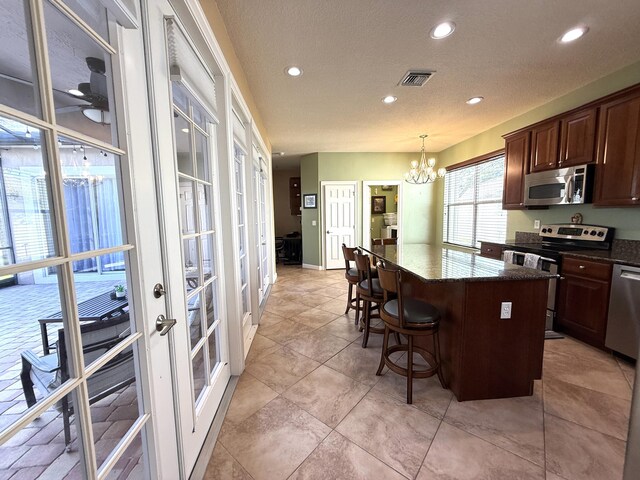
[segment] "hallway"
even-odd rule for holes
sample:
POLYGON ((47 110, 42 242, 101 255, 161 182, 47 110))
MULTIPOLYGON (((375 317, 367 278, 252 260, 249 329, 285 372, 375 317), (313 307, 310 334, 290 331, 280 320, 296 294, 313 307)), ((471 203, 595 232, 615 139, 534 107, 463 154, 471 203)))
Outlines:
POLYGON ((361 347, 361 335, 353 323, 353 313, 345 317, 347 283, 342 271, 315 271, 292 267, 279 267, 278 276, 247 359, 247 367, 240 379, 207 470, 206 479, 414 479, 581 479, 621 479, 624 458, 634 367, 570 338, 545 342, 544 381, 538 381, 532 397, 457 403, 450 391, 442 389, 436 377, 414 380, 414 405, 405 404, 405 379, 386 370, 381 377, 374 376, 380 357, 381 337, 372 333, 367 350, 361 347))

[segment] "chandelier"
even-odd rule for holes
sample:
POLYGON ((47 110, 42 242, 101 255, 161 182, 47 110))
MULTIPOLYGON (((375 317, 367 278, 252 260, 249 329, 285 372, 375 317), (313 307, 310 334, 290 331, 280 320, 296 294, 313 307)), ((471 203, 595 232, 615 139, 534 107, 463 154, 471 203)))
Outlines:
POLYGON ((419 161, 415 160, 411 161, 409 171, 404 174, 404 178, 406 182, 414 184, 421 184, 432 183, 438 178, 444 177, 446 173, 446 169, 443 167, 435 169, 436 162, 435 158, 426 159, 425 147, 424 143, 427 136, 428 135, 424 134, 419 136, 422 140, 421 156, 419 161))

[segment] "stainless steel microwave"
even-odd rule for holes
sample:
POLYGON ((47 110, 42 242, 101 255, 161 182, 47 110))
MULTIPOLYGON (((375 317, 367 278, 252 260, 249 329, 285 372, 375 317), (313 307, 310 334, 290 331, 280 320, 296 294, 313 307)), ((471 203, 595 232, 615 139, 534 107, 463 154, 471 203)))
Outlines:
POLYGON ((592 195, 594 170, 594 165, 583 165, 572 167, 527 174, 525 178, 525 185, 524 202, 525 206, 537 206, 590 203, 592 195))

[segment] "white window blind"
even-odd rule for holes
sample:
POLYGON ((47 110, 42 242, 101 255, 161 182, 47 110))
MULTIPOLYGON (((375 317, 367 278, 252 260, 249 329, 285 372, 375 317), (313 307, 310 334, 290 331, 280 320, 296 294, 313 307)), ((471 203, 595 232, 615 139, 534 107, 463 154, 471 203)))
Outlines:
POLYGON ((505 242, 507 217, 506 211, 502 210, 502 203, 504 168, 504 155, 500 156, 487 161, 447 172, 445 179, 443 237, 443 242, 479 249, 481 240, 501 243, 505 242))

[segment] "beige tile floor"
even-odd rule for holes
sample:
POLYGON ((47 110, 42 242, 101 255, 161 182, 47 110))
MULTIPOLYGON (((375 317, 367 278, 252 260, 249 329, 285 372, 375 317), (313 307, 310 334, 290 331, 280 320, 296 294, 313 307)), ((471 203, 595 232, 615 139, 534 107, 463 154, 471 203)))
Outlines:
POLYGON ((247 367, 238 384, 206 474, 206 479, 414 479, 496 479, 601 480, 622 478, 634 367, 570 338, 545 343, 544 379, 536 383, 533 397, 466 402, 460 403, 433 378, 414 380, 414 405, 405 404, 405 379, 390 372, 375 376, 380 354, 380 337, 372 336, 368 349, 361 349, 361 339, 351 315, 343 315, 346 302, 346 282, 341 271, 323 272, 281 267, 247 360, 247 367))

